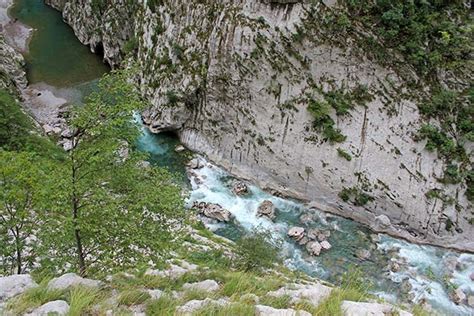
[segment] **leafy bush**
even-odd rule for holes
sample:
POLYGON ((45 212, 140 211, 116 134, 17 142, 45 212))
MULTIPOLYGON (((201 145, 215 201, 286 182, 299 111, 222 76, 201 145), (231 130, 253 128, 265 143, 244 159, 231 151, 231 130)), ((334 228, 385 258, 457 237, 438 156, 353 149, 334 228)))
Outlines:
POLYGON ((342 148, 338 148, 337 151, 339 156, 347 160, 347 161, 351 161, 352 160, 352 156, 344 150, 342 148))
POLYGON ((270 232, 260 229, 259 229, 254 232, 242 238, 236 242, 236 252, 238 256, 238 264, 244 271, 259 270, 273 267, 274 264, 281 262, 281 260, 277 246, 277 241, 272 237, 270 232))
POLYGON ((363 206, 370 202, 374 200, 374 198, 356 187, 348 188, 345 187, 339 194, 339 196, 343 201, 347 202, 351 202, 353 205, 358 206, 363 206))

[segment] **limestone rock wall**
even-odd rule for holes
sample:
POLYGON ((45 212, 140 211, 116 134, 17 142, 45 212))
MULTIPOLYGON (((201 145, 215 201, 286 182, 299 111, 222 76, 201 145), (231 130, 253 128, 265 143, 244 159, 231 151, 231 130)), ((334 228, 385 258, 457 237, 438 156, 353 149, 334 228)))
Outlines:
POLYGON ((160 5, 114 0, 102 8, 94 7, 92 0, 49 0, 57 9, 62 9, 65 20, 73 27, 79 39, 93 48, 103 47, 105 58, 111 65, 117 66, 126 59, 138 62, 139 74, 135 80, 152 105, 143 115, 145 122, 156 132, 174 129, 187 147, 204 154, 236 175, 255 181, 265 188, 308 201, 310 205, 357 220, 375 229, 412 240, 465 250, 474 251, 474 231, 472 206, 464 195, 464 184, 443 185, 437 179, 443 176, 444 162, 424 149, 425 142, 414 142, 413 137, 422 122, 406 79, 407 74, 414 82, 420 79, 408 70, 401 77, 399 69, 389 69, 370 60, 348 42, 344 47, 332 45, 326 34, 318 29, 316 16, 334 4, 332 0, 315 4, 302 1, 257 1, 253 0, 191 1, 166 0, 160 5), (343 116, 332 115, 337 127, 348 139, 335 145, 327 141, 312 126, 313 119, 307 108, 309 100, 321 99, 323 93, 336 90, 354 91, 361 86, 366 87, 372 98, 343 116), (343 202, 339 195, 344 188, 356 188, 373 199, 363 205, 343 202), (454 204, 425 196, 432 189, 439 189, 456 200, 454 204), (298 35, 303 31, 310 35, 301 40, 298 35), (133 57, 125 58, 125 50, 131 51, 133 57), (351 160, 345 159, 341 152, 349 153, 351 160))

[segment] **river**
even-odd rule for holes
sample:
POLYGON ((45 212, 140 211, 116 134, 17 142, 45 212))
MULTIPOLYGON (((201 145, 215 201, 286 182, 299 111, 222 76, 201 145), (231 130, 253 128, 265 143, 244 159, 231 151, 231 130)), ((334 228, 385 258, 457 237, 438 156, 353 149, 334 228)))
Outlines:
MULTIPOLYGON (((209 226, 215 233, 234 240, 258 227, 263 227, 271 231, 282 243, 282 252, 287 266, 335 283, 341 274, 352 266, 357 266, 364 272, 366 279, 374 284, 374 293, 387 300, 396 303, 426 299, 435 310, 443 314, 456 315, 474 315, 474 310, 462 305, 456 305, 449 299, 448 292, 455 287, 460 287, 466 292, 474 293, 474 282, 469 278, 474 272, 474 255, 458 253, 435 247, 416 245, 381 234, 375 234, 366 227, 355 222, 312 209, 307 209, 304 204, 270 195, 252 184, 248 184, 250 193, 245 196, 236 196, 232 191, 233 178, 224 170, 207 162, 204 168, 196 170, 196 177, 188 180, 185 164, 191 154, 187 152, 176 153, 174 149, 180 143, 173 134, 152 134, 142 125, 142 135, 138 142, 138 149, 150 153, 150 160, 153 164, 170 169, 190 194, 187 200, 188 207, 195 201, 218 203, 235 215, 235 222, 228 224, 213 224, 209 226), (302 248, 285 236, 290 226, 302 224, 299 217, 304 214, 314 220, 304 225, 308 228, 315 227, 331 231, 329 241, 333 247, 318 257, 309 257, 302 248), (277 216, 274 222, 256 216, 256 208, 265 200, 271 200, 277 209, 277 216), (360 259, 356 254, 362 250, 370 251, 369 259, 360 259), (387 268, 394 261, 398 262, 400 268, 394 272, 387 268)), ((101 57, 90 53, 89 49, 78 41, 70 27, 63 22, 60 13, 48 7, 40 0, 17 0, 10 14, 35 30, 29 44, 29 51, 25 53, 28 81, 32 84, 50 87, 51 91, 72 102, 80 102, 94 87, 99 77, 108 71, 108 67, 102 63, 101 57)))

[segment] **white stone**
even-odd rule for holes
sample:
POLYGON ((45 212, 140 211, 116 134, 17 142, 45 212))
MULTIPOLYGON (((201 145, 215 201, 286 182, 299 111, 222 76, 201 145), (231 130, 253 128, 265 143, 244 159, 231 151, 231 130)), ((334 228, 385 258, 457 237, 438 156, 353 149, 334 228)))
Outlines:
POLYGON ((319 256, 320 252, 321 252, 322 248, 321 244, 317 241, 311 241, 306 244, 306 249, 310 255, 319 256))
POLYGON ((204 280, 204 281, 193 283, 187 283, 183 285, 183 289, 188 290, 196 290, 208 292, 213 292, 219 290, 219 284, 214 280, 204 280))
POLYGON ((291 227, 288 232, 288 236, 298 241, 304 237, 305 229, 302 227, 291 227))
POLYGON ((322 248, 322 249, 327 250, 331 249, 332 247, 330 243, 326 240, 325 240, 321 242, 320 243, 320 244, 322 248))
POLYGON ((209 299, 211 298, 207 298, 203 300, 193 300, 189 301, 183 305, 178 307, 176 310, 176 314, 182 316, 191 316, 193 312, 194 312, 210 304, 214 304, 220 306, 224 306, 228 304, 228 301, 224 299, 215 300, 209 299))
POLYGON ((158 299, 163 295, 163 291, 156 289, 152 290, 147 290, 148 294, 150 295, 151 299, 155 299, 154 300, 158 299))
POLYGON ((310 316, 312 315, 308 312, 300 310, 297 311, 293 309, 276 309, 268 306, 262 305, 256 305, 255 308, 255 316, 310 316))
POLYGON ((389 315, 410 316, 414 316, 410 313, 399 309, 392 305, 388 304, 369 303, 361 302, 343 301, 341 308, 345 316, 385 316, 389 315))
POLYGON ((47 316, 52 315, 61 316, 65 315, 69 312, 69 308, 70 308, 67 302, 62 300, 55 300, 57 301, 52 301, 45 304, 36 309, 32 312, 24 316, 47 316))
POLYGON ((68 273, 56 278, 52 279, 48 284, 48 289, 56 289, 63 290, 72 287, 78 286, 91 287, 95 288, 101 286, 101 282, 100 281, 84 278, 81 277, 74 273, 68 273))
POLYGON ((3 302, 13 297, 22 293, 31 288, 38 286, 33 280, 30 275, 25 274, 21 275, 13 275, 4 277, 0 277, 0 302, 3 302))
POLYGON ((316 306, 329 296, 332 290, 330 287, 317 283, 305 285, 299 284, 294 284, 283 287, 275 291, 268 292, 267 294, 270 296, 279 297, 287 295, 290 297, 290 302, 295 303, 301 300, 308 300, 312 304, 316 306))

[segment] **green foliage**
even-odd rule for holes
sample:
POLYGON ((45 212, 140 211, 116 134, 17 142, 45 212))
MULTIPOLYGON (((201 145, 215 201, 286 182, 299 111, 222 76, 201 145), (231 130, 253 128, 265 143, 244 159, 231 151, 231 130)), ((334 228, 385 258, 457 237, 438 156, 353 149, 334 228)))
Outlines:
POLYGON ((358 206, 363 206, 368 203, 374 200, 375 199, 360 189, 356 187, 346 188, 345 186, 342 191, 339 193, 339 197, 344 201, 347 202, 351 202, 353 205, 358 206))
POLYGON ((41 210, 49 198, 46 193, 48 186, 48 176, 51 170, 50 164, 34 154, 25 152, 8 152, 0 149, 0 181, 1 185, 0 196, 0 273, 21 273, 27 268, 31 268, 34 263, 37 241, 31 238, 41 224, 42 215, 41 210))
POLYGON ((342 135, 339 129, 334 128, 335 122, 330 116, 330 108, 328 102, 322 101, 310 100, 308 106, 308 110, 313 116, 313 128, 323 133, 323 137, 331 142, 343 142, 346 138, 346 136, 342 135))
POLYGON ((263 305, 270 306, 277 309, 283 309, 290 308, 291 306, 291 298, 289 295, 275 296, 266 295, 260 299, 259 304, 263 305))
POLYGON ((313 312, 313 315, 323 316, 327 315, 342 316, 341 303, 345 300, 353 301, 357 302, 365 300, 370 297, 369 293, 373 285, 367 282, 361 270, 355 268, 351 268, 342 275, 340 284, 338 288, 334 288, 329 296, 321 303, 317 307, 313 312))
POLYGON ((262 229, 257 229, 256 231, 248 235, 244 236, 236 242, 236 253, 238 256, 238 264, 244 271, 259 270, 270 268, 274 266, 274 264, 281 262, 278 249, 278 242, 272 237, 270 232, 262 229))
POLYGON ((126 55, 136 52, 136 51, 138 48, 139 44, 138 37, 134 36, 133 36, 124 44, 123 51, 126 55))
POLYGON ((163 0, 147 0, 147 4, 151 11, 155 13, 158 12, 158 7, 162 5, 163 5, 163 0))
POLYGON ((57 159, 61 158, 62 154, 61 150, 46 138, 39 136, 31 118, 23 112, 17 101, 5 90, 0 90, 0 148, 12 151, 32 151, 42 155, 57 159))
POLYGON ((142 304, 151 298, 150 294, 145 291, 137 289, 131 289, 120 293, 118 297, 117 301, 120 305, 124 305, 129 306, 142 304))
POLYGON ((217 305, 213 304, 210 304, 196 311, 193 315, 200 316, 226 316, 230 315, 235 316, 246 316, 255 314, 255 308, 253 305, 249 305, 241 303, 234 303, 224 306, 217 305))
POLYGON ((337 151, 339 156, 347 160, 347 161, 351 161, 352 160, 352 156, 344 150, 342 148, 338 148, 337 151))
POLYGON ((351 0, 346 2, 351 19, 358 21, 371 30, 382 39, 385 47, 394 49, 405 56, 406 60, 413 65, 421 75, 433 75, 437 67, 442 67, 454 69, 462 67, 469 62, 472 51, 472 42, 473 28, 469 10, 462 1, 435 0, 419 1, 408 1, 398 0, 394 1, 384 0, 371 1, 351 0))
POLYGON ((92 312, 91 308, 103 298, 103 295, 98 289, 85 287, 76 287, 71 289, 68 295, 68 300, 70 307, 68 314, 68 316, 79 316, 88 314, 92 312))
POLYGON ((174 316, 175 314, 176 307, 178 306, 179 301, 175 299, 168 295, 162 295, 159 299, 155 300, 149 301, 146 307, 146 315, 174 316))

